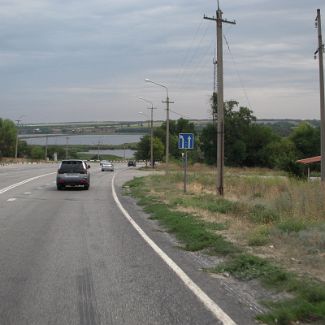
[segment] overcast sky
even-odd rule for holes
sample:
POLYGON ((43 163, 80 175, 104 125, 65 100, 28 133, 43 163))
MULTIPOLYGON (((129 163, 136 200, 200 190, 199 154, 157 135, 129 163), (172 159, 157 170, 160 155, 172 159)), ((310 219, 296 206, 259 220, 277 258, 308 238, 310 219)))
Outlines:
MULTIPOLYGON (((209 98, 213 90, 213 60, 215 49, 215 22, 204 20, 202 15, 215 16, 217 1, 203 0, 0 0, 0 117, 14 119, 22 118, 23 123, 38 122, 121 120, 140 120, 145 118, 139 111, 149 114, 146 103, 137 98, 145 97, 156 105, 155 119, 165 119, 164 101, 166 94, 164 88, 145 82, 145 77, 168 87, 170 99, 175 102, 170 109, 187 118, 209 118, 209 98)), ((236 25, 224 24, 224 75, 225 81, 224 98, 238 100, 241 106, 250 107, 258 118, 280 118, 319 119, 319 93, 318 60, 314 60, 313 54, 317 47, 317 31, 314 24, 317 7, 321 10, 325 35, 325 0, 220 0, 225 19, 236 20, 236 25)), ((170 118, 177 119, 180 115, 172 113, 170 118)))

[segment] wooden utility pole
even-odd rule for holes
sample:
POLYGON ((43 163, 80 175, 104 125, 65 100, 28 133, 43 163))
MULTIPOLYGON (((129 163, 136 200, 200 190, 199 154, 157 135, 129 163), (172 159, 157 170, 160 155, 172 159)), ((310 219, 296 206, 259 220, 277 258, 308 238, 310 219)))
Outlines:
POLYGON ((318 48, 314 54, 316 59, 317 52, 319 59, 319 70, 320 92, 320 107, 321 127, 321 181, 325 183, 325 115, 324 92, 324 74, 323 61, 324 45, 322 41, 321 17, 320 13, 320 9, 317 9, 316 26, 318 29, 318 48))
POLYGON ((224 142, 224 112, 223 89, 223 38, 222 27, 223 23, 237 24, 233 21, 229 21, 222 18, 222 12, 219 6, 219 0, 218 3, 218 8, 216 12, 216 17, 211 18, 204 15, 204 19, 216 21, 217 47, 217 112, 217 176, 217 191, 222 197, 224 194, 224 142))

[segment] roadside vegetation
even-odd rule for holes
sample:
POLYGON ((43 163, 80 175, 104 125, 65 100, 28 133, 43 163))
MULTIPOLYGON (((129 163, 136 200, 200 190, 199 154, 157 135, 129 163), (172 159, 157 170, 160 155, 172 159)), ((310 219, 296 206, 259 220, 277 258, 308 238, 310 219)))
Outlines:
POLYGON ((138 202, 151 217, 157 220, 169 231, 175 234, 184 249, 192 251, 202 251, 208 254, 220 256, 220 263, 207 271, 230 275, 242 281, 257 279, 266 287, 273 291, 285 293, 286 298, 280 301, 266 301, 262 302, 270 311, 257 317, 266 324, 290 324, 294 322, 317 323, 321 324, 325 319, 325 189, 317 182, 309 182, 289 177, 282 172, 263 169, 235 168, 227 168, 225 175, 225 198, 220 198, 215 193, 215 184, 216 172, 214 168, 196 164, 190 167, 188 192, 183 194, 183 176, 180 166, 174 165, 168 175, 157 174, 142 178, 136 178, 125 186, 130 194, 137 198, 138 202))

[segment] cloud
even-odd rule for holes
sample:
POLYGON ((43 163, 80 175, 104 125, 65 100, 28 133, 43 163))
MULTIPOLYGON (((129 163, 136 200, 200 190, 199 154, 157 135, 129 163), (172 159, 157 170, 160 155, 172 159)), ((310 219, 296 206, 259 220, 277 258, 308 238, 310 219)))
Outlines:
MULTIPOLYGON (((107 119, 107 114, 111 119, 136 118, 136 112, 141 105, 136 98, 147 95, 160 104, 164 94, 162 89, 145 84, 143 80, 148 77, 167 85, 175 102, 174 110, 186 113, 194 117, 209 117, 209 101, 213 80, 213 60, 215 43, 215 27, 214 22, 203 20, 203 14, 215 15, 216 1, 176 0, 164 0, 157 2, 149 0, 122 0, 118 1, 96 0, 89 1, 71 0, 2 0, 0 6, 0 97, 3 116, 14 119, 18 115, 27 115, 30 121, 40 121, 73 119, 77 111, 81 113, 77 115, 80 120, 107 119)), ((269 101, 277 102, 277 108, 272 111, 274 116, 297 113, 301 116, 313 114, 318 117, 317 63, 312 59, 317 42, 314 20, 317 7, 325 12, 324 0, 287 0, 279 2, 267 0, 220 1, 226 19, 236 19, 237 26, 224 25, 224 33, 231 48, 231 55, 224 43, 225 95, 235 99, 237 95, 245 104, 248 100, 242 95, 244 86, 258 116, 269 115, 269 101), (302 97, 305 88, 310 105, 302 97)))

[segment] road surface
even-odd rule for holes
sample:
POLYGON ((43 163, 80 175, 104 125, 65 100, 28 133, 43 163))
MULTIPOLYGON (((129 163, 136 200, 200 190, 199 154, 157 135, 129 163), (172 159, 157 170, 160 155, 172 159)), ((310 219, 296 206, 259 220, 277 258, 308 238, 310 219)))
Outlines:
POLYGON ((206 273, 200 270, 204 261, 197 255, 179 249, 173 238, 147 217, 130 197, 123 196, 121 186, 125 181, 143 173, 133 168, 127 169, 125 164, 117 165, 114 173, 100 171, 99 165, 93 164, 91 168, 91 185, 89 190, 71 189, 57 192, 55 182, 56 164, 0 166, 0 325, 39 325, 52 324, 62 325, 151 324, 220 324, 223 318, 225 324, 254 324, 254 308, 246 302, 206 273), (157 245, 189 278, 214 304, 208 308, 206 303, 166 262, 144 239, 125 216, 117 204, 116 199, 138 225, 157 245), (210 310, 215 307, 220 308, 219 318, 210 310), (117 199, 113 197, 112 188, 116 189, 117 199))

